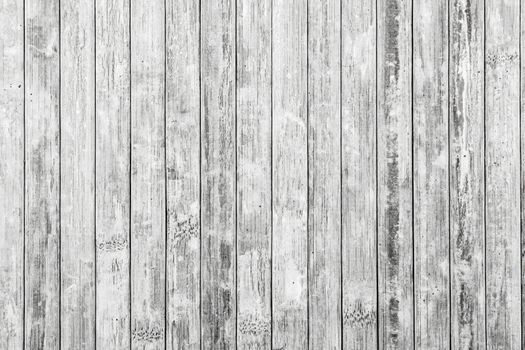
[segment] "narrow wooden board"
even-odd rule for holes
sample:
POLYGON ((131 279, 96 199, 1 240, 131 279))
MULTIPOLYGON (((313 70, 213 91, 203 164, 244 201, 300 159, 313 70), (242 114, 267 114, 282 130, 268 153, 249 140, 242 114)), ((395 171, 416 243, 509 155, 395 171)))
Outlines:
POLYGON ((165 182, 166 178, 165 157, 165 57, 165 2, 161 0, 144 2, 132 0, 131 7, 131 165, 131 326, 131 349, 157 349, 165 347, 165 302, 166 200, 165 182))
POLYGON ((168 212, 167 231, 167 260, 166 273, 167 283, 166 308, 167 326, 166 333, 167 349, 200 350, 200 192, 200 116, 200 39, 199 35, 200 15, 200 4, 198 0, 166 1, 166 56, 166 126, 167 208, 168 212))
POLYGON ((450 106, 449 113, 450 161, 450 213, 451 283, 451 349, 485 349, 485 304, 484 205, 484 110, 483 106, 484 72, 483 52, 484 32, 484 11, 482 3, 465 0, 452 0, 449 4, 449 75, 449 96, 450 106))
POLYGON ((22 349, 24 340, 24 195, 24 61, 24 4, 16 0, 0 0, 0 68, 0 135, 0 179, 0 348, 7 350, 22 349))
POLYGON ((308 3, 308 176, 308 231, 309 261, 308 265, 309 349, 340 349, 342 343, 341 284, 341 91, 341 26, 341 16, 340 1, 336 0, 312 1, 308 3))
POLYGON ((60 95, 59 0, 25 0, 25 161, 26 195, 25 204, 25 347, 31 349, 57 349, 60 345, 60 123, 59 99, 60 95))
POLYGON ((414 260, 415 272, 414 276, 415 300, 415 347, 419 349, 447 349, 450 345, 450 329, 449 238, 449 193, 448 102, 448 35, 444 35, 448 30, 448 0, 425 0, 413 2, 413 149, 414 200, 413 204, 414 222, 414 260))
POLYGON ((271 0, 238 0, 237 5, 237 84, 236 88, 237 118, 237 260, 237 349, 271 349, 271 180, 272 176, 271 167, 271 71, 271 32, 271 0))
POLYGON ((378 239, 379 261, 379 349, 410 349, 414 347, 413 263, 412 160, 412 130, 411 51, 411 1, 403 0, 380 0, 378 4, 378 68, 377 72, 378 82, 378 161, 378 239))
POLYGON ((222 0, 201 3, 201 122, 201 187, 201 221, 202 225, 201 260, 201 315, 202 319, 201 340, 204 349, 234 349, 236 345, 236 240, 236 136, 235 132, 236 118, 235 103, 236 99, 235 44, 235 0, 222 0))
POLYGON ((521 314, 515 310, 521 301, 520 206, 520 61, 520 0, 505 0, 501 1, 487 0, 485 4, 485 129, 486 219, 486 311, 487 349, 521 349, 521 314))
POLYGON ((308 344, 307 275, 307 170, 307 0, 274 0, 272 6, 272 238, 272 349, 306 350, 308 344))
POLYGON ((130 259, 129 255, 130 219, 130 57, 130 38, 129 27, 130 23, 129 0, 96 0, 96 170, 96 345, 102 349, 130 349, 130 259))
POLYGON ((372 1, 364 2, 345 0, 342 4, 342 92, 342 123, 341 127, 342 139, 342 228, 343 294, 343 349, 377 349, 377 215, 376 122, 376 25, 376 3, 372 1))
POLYGON ((94 41, 95 37, 94 19, 94 0, 68 0, 61 2, 60 36, 61 58, 60 76, 61 80, 60 112, 61 118, 60 134, 61 154, 61 205, 60 209, 61 245, 61 349, 93 349, 95 345, 95 186, 95 98, 94 93, 95 76, 94 72, 95 64, 94 41))

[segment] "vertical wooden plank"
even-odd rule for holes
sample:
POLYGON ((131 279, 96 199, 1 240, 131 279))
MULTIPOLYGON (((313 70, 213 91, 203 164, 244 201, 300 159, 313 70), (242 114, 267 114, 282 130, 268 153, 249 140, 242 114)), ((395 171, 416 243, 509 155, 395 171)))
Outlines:
POLYGON ((449 254, 449 219, 448 166, 449 162, 448 137, 448 13, 447 0, 426 0, 413 2, 413 110, 414 166, 413 170, 414 182, 414 254, 415 274, 414 278, 415 298, 415 346, 420 349, 445 349, 450 347, 449 254))
POLYGON ((343 349, 377 349, 377 224, 376 137, 376 1, 367 1, 363 2, 346 0, 342 2, 342 147, 342 233, 343 289, 343 349))
POLYGON ((165 0, 146 1, 142 0, 132 0, 131 7, 131 156, 131 317, 132 349, 158 349, 165 346, 165 249, 166 237, 165 224, 166 220, 165 203, 165 45, 165 0))
POLYGON ((381 0, 378 4, 378 131, 378 231, 379 267, 379 336, 381 349, 413 349, 414 326, 413 321, 413 246, 412 207, 412 158, 411 63, 411 0, 381 0))
POLYGON ((520 85, 519 49, 520 45, 520 0, 487 0, 485 12, 486 43, 485 50, 485 111, 486 159, 485 164, 486 182, 486 265, 487 349, 521 349, 521 314, 515 310, 520 303, 521 288, 520 253, 520 134, 520 105, 519 101, 520 85))
POLYGON ((90 0, 63 0, 60 7, 61 19, 60 51, 61 57, 61 127, 60 131, 61 157, 61 205, 60 209, 61 231, 61 347, 65 349, 93 349, 95 345, 95 220, 94 175, 95 159, 94 138, 95 132, 94 67, 94 2, 90 0))
POLYGON ((238 302, 237 313, 237 348, 242 349, 271 349, 271 267, 270 263, 271 251, 271 0, 238 0, 237 5, 237 101, 237 213, 237 298, 238 302))
POLYGON ((274 0, 272 7, 272 158, 272 321, 272 348, 277 349, 306 349, 308 345, 307 276, 307 117, 307 0, 274 0))
POLYGON ((451 344, 453 349, 485 349, 485 315, 484 234, 484 115, 483 84, 484 68, 483 58, 484 42, 483 3, 466 0, 451 0, 450 5, 449 33, 450 37, 449 50, 449 82, 450 172, 451 282, 451 344))
POLYGON ((166 40, 167 59, 166 76, 166 101, 167 205, 168 210, 167 233, 167 268, 166 272, 167 284, 167 334, 167 349, 200 349, 200 209, 199 194, 200 182, 200 143, 195 141, 200 139, 200 73, 199 50, 200 2, 196 0, 166 1, 166 40))
POLYGON ((0 348, 8 350, 23 349, 23 338, 24 258, 24 7, 23 2, 13 0, 0 0, 0 88, 2 92, 0 96, 0 161, 0 348))
POLYGON ((130 349, 130 288, 129 271, 130 199, 130 66, 129 0, 96 0, 96 246, 97 250, 96 259, 96 345, 102 349, 130 349))
POLYGON ((232 349, 236 347, 236 284, 235 205, 236 177, 235 134, 235 88, 236 84, 235 59, 235 1, 231 0, 201 1, 201 104, 202 108, 201 125, 201 145, 202 149, 201 166, 201 184, 202 254, 201 258, 202 312, 202 344, 205 349, 232 349))
POLYGON ((29 349, 55 349, 59 347, 60 327, 59 313, 60 303, 60 268, 59 264, 60 226, 59 212, 60 204, 60 124, 59 101, 60 92, 59 69, 59 0, 25 0, 25 7, 25 141, 26 176, 25 242, 25 347, 29 349))
POLYGON ((314 349, 340 349, 342 333, 341 324, 341 175, 341 92, 340 87, 341 71, 340 34, 341 36, 340 0, 315 0, 308 3, 308 154, 309 193, 308 200, 309 263, 308 277, 309 305, 309 348, 314 349))

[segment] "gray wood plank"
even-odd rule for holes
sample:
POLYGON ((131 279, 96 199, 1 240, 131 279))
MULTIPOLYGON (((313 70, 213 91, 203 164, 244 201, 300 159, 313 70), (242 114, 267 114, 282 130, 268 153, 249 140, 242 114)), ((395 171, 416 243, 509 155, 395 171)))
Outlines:
POLYGON ((486 191, 486 306, 487 349, 521 349, 521 314, 515 310, 521 301, 520 238, 520 119, 520 63, 519 59, 520 39, 520 0, 505 0, 501 1, 487 0, 485 4, 485 70, 485 139, 486 155, 485 159, 486 191))
POLYGON ((202 149, 201 162, 201 212, 202 224, 201 263, 202 269, 201 278, 202 316, 201 341, 204 349, 232 349, 236 347, 236 246, 235 242, 236 234, 235 224, 236 220, 236 166, 235 103, 236 99, 235 64, 235 1, 231 0, 201 2, 201 104, 202 108, 201 123, 201 145, 202 149))
POLYGON ((346 0, 342 2, 342 123, 342 227, 343 295, 343 349, 377 349, 377 222, 376 127, 376 3, 372 1, 363 2, 346 0))
POLYGON ((452 0, 449 4, 449 33, 450 37, 449 50, 449 94, 450 106, 449 110, 450 164, 450 194, 451 302, 451 344, 453 349, 485 349, 485 302, 484 209, 484 111, 483 107, 484 69, 483 57, 484 27, 484 11, 482 3, 465 0, 452 0))
POLYGON ((96 249, 96 345, 102 349, 130 349, 130 259, 129 254, 130 218, 130 63, 129 0, 96 0, 96 249))
POLYGON ((309 176, 308 193, 308 211, 309 261, 308 265, 309 349, 340 349, 342 344, 341 285, 341 130, 341 59, 340 44, 341 34, 340 1, 334 0, 308 2, 308 172, 309 176))
POLYGON ((449 254, 449 195, 448 100, 448 5, 446 0, 435 1, 425 0, 413 2, 413 118, 414 166, 413 170, 414 182, 414 255, 415 272, 414 277, 415 299, 415 346, 419 349, 447 349, 450 345, 449 254))
POLYGON ((61 245, 61 337, 61 349, 94 349, 95 345, 95 200, 94 194, 95 172, 95 101, 94 90, 95 78, 94 73, 95 65, 94 42, 95 37, 94 18, 94 2, 90 0, 66 0, 61 2, 61 33, 60 37, 61 71, 61 112, 60 138, 61 152, 61 205, 60 209, 61 245))
POLYGON ((520 247, 521 251, 521 317, 522 320, 521 325, 521 345, 522 349, 525 348, 525 326, 525 260, 523 257, 525 249, 525 173, 523 170, 525 167, 525 152, 522 151, 525 149, 525 129, 523 125, 524 118, 523 113, 525 110, 525 61, 523 58, 525 54, 525 5, 520 7, 520 54, 520 78, 521 96, 520 123, 521 141, 520 139, 521 150, 520 154, 521 158, 521 169, 520 173, 521 189, 520 193, 521 225, 521 243, 520 247))
POLYGON ((60 123, 59 100, 60 91, 59 70, 59 0, 25 0, 25 160, 26 195, 25 205, 25 347, 29 349, 55 349, 59 347, 60 333, 60 217, 60 123))
POLYGON ((413 340, 414 331, 413 280, 412 173, 412 157, 411 64, 411 2, 406 0, 383 0, 378 2, 378 68, 377 72, 378 82, 378 231, 379 269, 379 327, 380 349, 410 349, 414 347, 413 340))
POLYGON ((167 33, 166 102, 167 202, 168 213, 167 230, 167 268, 166 272, 167 284, 167 327, 166 331, 167 349, 200 349, 200 192, 200 143, 195 141, 200 139, 200 75, 199 48, 200 4, 198 0, 166 1, 167 22, 166 27, 167 33))
POLYGON ((272 345, 273 349, 306 349, 308 345, 307 280, 307 121, 307 0, 274 0, 272 6, 272 177, 272 345))
POLYGON ((238 0, 237 5, 237 84, 236 88, 237 118, 237 250, 237 349, 271 349, 271 151, 271 12, 271 0, 238 0))
POLYGON ((22 349, 24 332, 24 306, 23 302, 24 294, 24 20, 23 3, 15 0, 0 0, 0 88, 2 92, 0 96, 0 161, 0 348, 8 350, 22 349))
POLYGON ((161 0, 154 1, 132 1, 131 6, 131 168, 131 323, 132 349, 158 349, 165 347, 165 251, 166 247, 165 164, 165 2, 161 0))

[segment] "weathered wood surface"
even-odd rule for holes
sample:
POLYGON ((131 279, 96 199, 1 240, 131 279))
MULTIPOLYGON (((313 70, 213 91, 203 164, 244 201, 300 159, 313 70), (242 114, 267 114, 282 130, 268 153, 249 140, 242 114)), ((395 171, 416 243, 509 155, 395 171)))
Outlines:
POLYGON ((271 181, 272 177, 271 168, 271 77, 271 0, 238 0, 237 5, 237 84, 236 89, 237 113, 237 146, 236 150, 237 164, 237 270, 237 349, 271 349, 271 234, 271 181))
POLYGON ((117 349, 129 349, 131 340, 130 335, 130 199, 130 135, 131 130, 130 111, 130 0, 96 0, 96 162, 96 333, 96 344, 98 348, 117 349))
POLYGON ((342 180, 342 269, 343 303, 342 307, 343 327, 343 349, 377 349, 377 221, 376 122, 376 5, 373 1, 362 2, 345 0, 341 3, 342 9, 341 95, 342 111, 341 124, 342 180))
POLYGON ((58 349, 60 344, 60 195, 60 26, 59 0, 25 0, 25 7, 25 237, 25 349, 58 349))
POLYGON ((132 1, 131 6, 131 147, 131 196, 130 200, 131 220, 131 274, 131 349, 157 349, 165 347, 165 305, 166 199, 165 136, 166 132, 165 97, 165 2, 161 0, 149 1, 132 1))
POLYGON ((0 158, 0 226, 0 348, 8 350, 22 349, 24 341, 24 230, 24 74, 24 6, 22 2, 15 0, 1 0, 0 5, 0 158))
POLYGON ((523 237, 523 148, 525 137, 521 124, 524 79, 522 73, 523 7, 519 0, 418 0, 289 0, 147 1, 129 0, 0 0, 0 319, 0 348, 7 349, 376 349, 517 349, 523 346, 523 237))
POLYGON ((424 0, 413 3, 413 155, 414 198, 413 203, 414 227, 414 260, 415 348, 420 349, 444 349, 449 347, 450 343, 449 253, 449 190, 448 107, 448 37, 442 34, 447 32, 448 20, 447 1, 430 1, 424 0))
POLYGON ((307 0, 275 0, 272 6, 272 307, 272 339, 273 349, 307 349, 308 343, 307 239, 307 195, 308 177, 307 159, 308 155, 307 138, 307 0))
POLYGON ((166 315, 166 350, 184 349, 189 350, 200 350, 200 192, 200 112, 200 72, 199 1, 195 0, 166 1, 166 124, 167 218, 166 315))

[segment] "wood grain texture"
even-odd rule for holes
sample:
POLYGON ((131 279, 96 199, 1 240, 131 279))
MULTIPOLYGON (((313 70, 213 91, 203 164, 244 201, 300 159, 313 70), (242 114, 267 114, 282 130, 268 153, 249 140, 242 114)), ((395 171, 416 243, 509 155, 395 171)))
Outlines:
POLYGON ((59 347, 60 335, 60 167, 60 122, 59 99, 60 95, 59 66, 59 1, 26 0, 25 5, 25 144, 25 173, 26 183, 25 216, 26 227, 25 232, 25 347, 32 349, 55 349, 59 347))
POLYGON ((342 85, 342 129, 342 224, 343 316, 343 349, 377 349, 377 222, 376 123, 376 3, 372 1, 359 2, 346 0, 342 2, 342 69, 341 73, 342 85))
POLYGON ((378 112, 378 231, 379 269, 379 327, 380 349, 409 349, 414 347, 413 340, 414 329, 413 318, 414 314, 413 295, 413 264, 412 159, 412 107, 411 74, 412 67, 411 54, 411 2, 406 0, 380 0, 378 4, 378 100, 377 104, 378 112))
POLYGON ((448 1, 425 1, 413 2, 413 135, 414 219, 414 235, 415 341, 415 347, 419 349, 447 349, 450 345, 449 254, 449 192, 448 105, 448 36, 443 34, 448 32, 448 1))
POLYGON ((93 0, 73 1, 61 1, 60 13, 61 82, 60 108, 61 122, 60 130, 61 158, 61 193, 60 222, 61 232, 61 331, 61 349, 93 349, 95 345, 95 176, 95 98, 94 94, 95 78, 94 72, 95 64, 94 41, 95 37, 94 18, 94 4, 93 0))
POLYGON ((483 97, 484 81, 483 47, 484 39, 484 9, 481 3, 464 0, 451 0, 450 5, 449 33, 450 37, 449 50, 449 94, 450 106, 449 113, 450 161, 450 207, 451 289, 451 345, 453 349, 485 349, 485 262, 484 247, 485 241, 484 220, 484 101, 483 97))
POLYGON ((201 313, 202 321, 201 340, 204 349, 232 349, 236 347, 236 253, 236 136, 235 132, 236 118, 236 86, 235 55, 236 51, 235 34, 235 0, 221 0, 201 3, 201 141, 202 152, 201 159, 201 216, 202 220, 201 265, 201 313))
POLYGON ((167 233, 167 270, 166 323, 167 349, 176 349, 195 350, 200 349, 200 190, 200 145, 198 141, 200 137, 200 46, 199 27, 200 12, 199 1, 192 0, 166 2, 166 40, 167 59, 166 74, 166 128, 167 206, 168 210, 167 233))
POLYGON ((493 1, 489 0, 485 2, 485 46, 485 136, 486 155, 485 159, 486 189, 486 307, 487 349, 521 349, 521 314, 515 311, 521 300, 520 237, 520 126, 520 64, 519 60, 520 36, 520 1, 516 0, 493 1))
POLYGON ((274 0, 272 8, 272 191, 272 349, 304 349, 308 347, 307 272, 307 188, 308 184, 307 151, 307 0, 274 0))
POLYGON ((130 36, 129 29, 130 23, 129 0, 96 0, 96 250, 96 347, 107 349, 130 349, 130 253, 129 249, 130 235, 130 36))
POLYGON ((340 43, 341 33, 340 2, 335 0, 327 1, 312 1, 308 3, 308 168, 309 175, 308 194, 308 228, 309 244, 308 280, 309 310, 309 349, 340 349, 342 336, 341 291, 341 173, 341 105, 340 74, 341 60, 340 43))
POLYGON ((154 349, 165 348, 165 263, 166 241, 165 136, 165 2, 161 0, 152 1, 132 0, 131 7, 131 169, 131 329, 131 349, 154 349))
POLYGON ((22 2, 13 0, 1 0, 0 6, 0 160, 0 227, 0 348, 8 350, 22 349, 24 340, 24 196, 24 14, 24 6, 22 2))
POLYGON ((237 330, 237 349, 271 349, 271 180, 272 176, 271 167, 271 77, 271 29, 271 0, 238 0, 237 5, 237 93, 237 204, 237 330))

